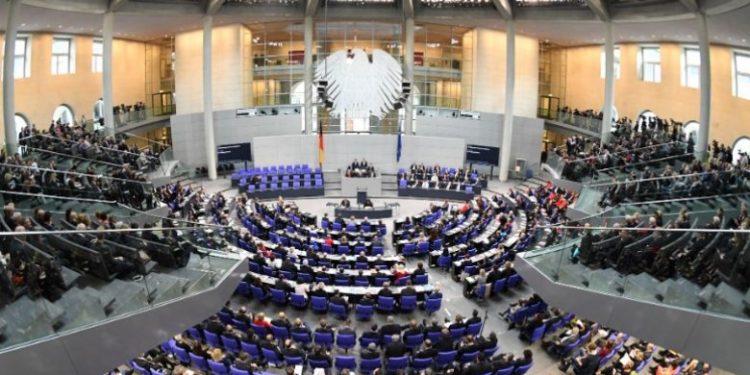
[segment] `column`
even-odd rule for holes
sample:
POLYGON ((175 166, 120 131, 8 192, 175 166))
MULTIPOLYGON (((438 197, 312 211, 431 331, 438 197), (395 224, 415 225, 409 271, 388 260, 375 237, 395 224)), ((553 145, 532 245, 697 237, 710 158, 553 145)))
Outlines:
POLYGON ((605 24, 605 87, 603 111, 603 118, 601 132, 601 143, 605 144, 608 140, 610 136, 612 124, 612 110, 614 106, 614 49, 612 22, 608 20, 605 24))
POLYGON ((10 0, 8 3, 8 13, 5 36, 4 55, 3 86, 3 101, 4 132, 8 155, 10 156, 16 153, 18 142, 18 135, 15 128, 15 114, 14 89, 15 79, 14 75, 15 47, 15 43, 17 32, 17 22, 21 0, 10 0))
POLYGON ((700 55, 700 121, 697 138, 695 145, 695 152, 697 157, 704 158, 707 153, 709 141, 711 102, 711 69, 710 46, 707 21, 705 14, 701 13, 696 13, 698 28, 698 35, 700 55))
POLYGON ((506 76, 505 99, 505 111, 502 137, 499 179, 503 182, 508 180, 511 156, 513 125, 514 90, 515 82, 515 26, 513 21, 506 21, 506 76))
POLYGON ((102 42, 103 46, 103 67, 102 72, 103 94, 102 98, 103 102, 104 130, 107 135, 114 135, 115 129, 113 106, 113 71, 112 67, 114 12, 108 11, 104 14, 103 21, 102 34, 103 38, 102 42))
POLYGON ((208 15, 204 15, 203 20, 203 104, 204 126, 204 139, 206 150, 206 155, 208 174, 210 180, 215 180, 217 177, 217 156, 214 136, 213 115, 212 86, 212 16, 208 15))
POLYGON ((310 16, 306 16, 304 20, 304 46, 305 50, 304 55, 304 116, 305 134, 311 134, 313 125, 313 80, 314 73, 313 58, 313 41, 314 27, 313 18, 310 16))
POLYGON ((404 55, 404 81, 411 83, 412 87, 412 90, 404 106, 404 133, 410 135, 414 133, 413 128, 413 116, 414 110, 413 106, 414 84, 414 35, 415 27, 414 20, 411 16, 405 19, 404 35, 405 42, 404 55))

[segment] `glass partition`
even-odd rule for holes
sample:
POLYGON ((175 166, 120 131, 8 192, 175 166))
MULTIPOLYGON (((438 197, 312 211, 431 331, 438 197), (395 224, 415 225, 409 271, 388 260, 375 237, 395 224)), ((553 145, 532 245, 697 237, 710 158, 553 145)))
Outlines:
POLYGON ((3 226, 3 255, 8 262, 0 264, 0 331, 6 339, 0 343, 0 352, 118 318, 207 290, 222 280, 241 258, 228 229, 220 227, 207 227, 184 221, 173 221, 174 227, 153 228, 149 226, 131 226, 142 219, 144 214, 127 207, 103 201, 81 200, 42 195, 33 200, 5 191, 0 199, 5 208, 5 216, 0 222, 3 226), (101 223, 102 217, 116 224, 110 229, 90 222, 101 223))
POLYGON ((252 97, 254 106, 267 106, 285 104, 295 104, 292 95, 294 87, 303 81, 304 47, 304 25, 300 23, 269 23, 249 25, 251 41, 250 49, 252 56, 252 97))
MULTIPOLYGON (((748 266, 742 259, 750 253, 750 230, 707 229, 705 223, 711 221, 715 210, 706 205, 706 211, 696 210, 691 212, 688 224, 670 227, 681 219, 676 215, 664 217, 669 223, 663 227, 650 228, 637 224, 614 227, 594 227, 561 226, 539 229, 549 232, 556 231, 558 239, 552 245, 528 251, 521 255, 527 262, 554 282, 598 292, 651 303, 692 310, 701 313, 720 314, 742 319, 750 319, 747 309, 748 281, 748 266)), ((728 211, 727 219, 734 217, 736 211, 728 211)))

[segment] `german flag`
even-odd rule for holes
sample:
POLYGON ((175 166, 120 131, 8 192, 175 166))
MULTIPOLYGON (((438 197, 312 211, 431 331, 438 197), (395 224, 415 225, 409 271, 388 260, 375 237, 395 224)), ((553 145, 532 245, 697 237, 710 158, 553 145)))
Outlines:
POLYGON ((319 161, 319 165, 322 170, 322 166, 325 160, 325 151, 324 138, 322 128, 322 126, 318 126, 318 144, 319 148, 318 151, 319 161))

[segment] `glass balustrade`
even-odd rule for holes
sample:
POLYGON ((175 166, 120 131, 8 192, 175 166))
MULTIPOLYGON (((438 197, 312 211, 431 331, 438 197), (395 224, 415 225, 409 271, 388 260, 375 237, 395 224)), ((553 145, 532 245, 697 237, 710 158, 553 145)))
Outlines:
MULTIPOLYGON (((4 340, 0 341, 0 352, 5 351, 114 319, 120 318, 205 291, 220 282, 241 259, 240 251, 228 245, 223 228, 210 229, 189 227, 184 223, 174 223, 178 228, 172 231, 155 230, 152 236, 144 236, 142 231, 112 230, 92 230, 87 233, 71 233, 75 226, 65 219, 66 211, 80 212, 78 218, 97 213, 106 213, 116 221, 130 222, 132 208, 105 202, 89 203, 84 207, 79 201, 49 199, 42 203, 29 205, 22 202, 16 203, 16 212, 32 221, 33 228, 25 233, 12 233, 6 225, 5 234, 0 239, 9 251, 4 255, 10 260, 0 268, 0 333, 4 340), (33 217, 38 207, 52 214, 53 230, 47 230, 47 223, 37 223, 33 217)), ((6 196, 6 202, 14 199, 6 196)))
MULTIPOLYGON (((716 210, 710 206, 706 206, 706 212, 691 213, 691 224, 688 228, 656 230, 638 227, 628 229, 597 227, 588 229, 570 227, 540 228, 547 240, 555 231, 554 240, 541 247, 529 250, 519 255, 530 265, 554 282, 600 293, 676 308, 688 309, 703 314, 719 314, 746 320, 750 318, 750 295, 747 278, 750 268, 742 259, 750 255, 750 231, 726 230, 702 230, 703 219, 707 220, 716 210)), ((608 223, 617 222, 619 217, 611 216, 608 223)))
POLYGON ((115 112, 114 117, 115 127, 119 127, 147 121, 157 119, 167 118, 171 115, 176 113, 176 105, 167 105, 161 107, 151 108, 147 108, 140 110, 133 110, 121 112, 115 112))

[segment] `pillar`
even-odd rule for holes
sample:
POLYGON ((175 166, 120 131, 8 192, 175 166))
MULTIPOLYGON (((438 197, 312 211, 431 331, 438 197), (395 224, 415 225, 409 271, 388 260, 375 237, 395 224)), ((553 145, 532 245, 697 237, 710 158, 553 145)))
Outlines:
POLYGON ((705 14, 701 13, 696 13, 698 32, 698 36, 700 55, 700 121, 697 138, 695 145, 695 152, 697 157, 704 158, 707 154, 709 140, 711 101, 711 81, 710 46, 707 21, 705 14))
POLYGON ((612 124, 612 110, 614 106, 614 81, 615 77, 614 66, 614 46, 612 24, 611 20, 610 21, 605 22, 605 87, 603 111, 603 117, 601 129, 601 143, 604 144, 609 140, 612 124))
MULTIPOLYGON (((405 47, 404 52, 404 81, 411 83, 412 86, 414 86, 414 37, 415 26, 413 17, 409 17, 405 19, 404 31, 404 43, 405 47)), ((404 106, 404 133, 410 135, 414 133, 413 124, 413 115, 414 111, 413 104, 414 87, 412 87, 412 90, 410 95, 404 106)))
POLYGON ((310 16, 306 16, 304 20, 304 97, 304 124, 305 134, 311 134, 314 120, 313 117, 313 78, 314 74, 313 57, 313 41, 314 27, 313 18, 310 16))
POLYGON ((502 132, 502 137, 499 179, 503 182, 508 180, 510 165, 512 143, 513 123, 514 92, 515 80, 515 26, 513 21, 508 21, 506 24, 506 73, 505 99, 505 109, 504 122, 502 132))
POLYGON ((113 106, 113 71, 112 67, 113 51, 113 40, 114 12, 108 11, 104 13, 102 30, 103 58, 102 76, 103 90, 102 100, 103 102, 104 130, 107 135, 114 135, 115 129, 113 106))
POLYGON ((18 135, 15 128, 15 115, 14 88, 15 80, 14 73, 15 51, 15 42, 17 33, 19 9, 21 0, 8 0, 8 13, 6 26, 4 52, 3 89, 3 105, 4 131, 5 141, 7 146, 6 150, 9 156, 15 154, 18 146, 18 135))
POLYGON ((214 136, 213 115, 212 86, 212 15, 204 15, 203 20, 203 105, 204 127, 204 139, 206 150, 206 155, 208 174, 210 180, 215 180, 217 177, 217 156, 214 136))

